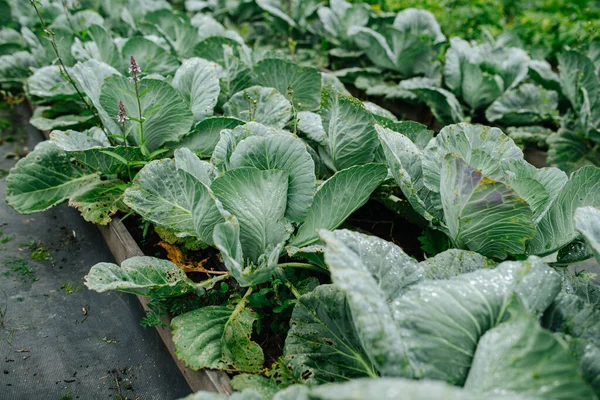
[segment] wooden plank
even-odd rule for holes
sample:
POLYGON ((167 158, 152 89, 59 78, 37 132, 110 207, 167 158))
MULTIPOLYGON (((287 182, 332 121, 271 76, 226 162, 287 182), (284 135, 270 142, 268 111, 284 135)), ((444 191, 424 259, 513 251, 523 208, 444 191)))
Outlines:
MULTIPOLYGON (((155 326, 158 333, 174 360, 178 368, 194 392, 201 390, 215 392, 228 395, 232 393, 229 376, 224 372, 206 369, 198 371, 194 371, 186 367, 175 355, 175 346, 173 342, 170 327, 170 317, 165 315, 160 318, 165 326, 155 326)), ((112 222, 105 226, 97 226, 115 259, 119 264, 126 259, 131 257, 144 255, 144 254, 122 222, 118 217, 113 217, 112 222)), ((141 296, 136 296, 140 302, 145 312, 149 310, 148 306, 149 298, 141 296)))

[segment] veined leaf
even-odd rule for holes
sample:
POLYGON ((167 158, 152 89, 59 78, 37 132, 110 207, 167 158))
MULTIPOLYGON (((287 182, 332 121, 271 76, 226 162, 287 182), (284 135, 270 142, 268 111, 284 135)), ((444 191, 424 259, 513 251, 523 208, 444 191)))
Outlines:
POLYGON ((113 290, 145 296, 158 297, 171 297, 183 295, 193 290, 194 283, 188 278, 183 270, 170 261, 152 257, 138 256, 123 261, 121 266, 110 263, 99 263, 92 267, 89 274, 85 278, 85 284, 91 290, 102 292, 113 290))
POLYGON ((288 224, 284 217, 288 192, 288 173, 280 170, 260 170, 256 168, 245 167, 231 170, 213 181, 211 188, 222 203, 225 209, 237 217, 240 228, 240 239, 244 257, 254 263, 258 262, 260 256, 287 239, 289 237, 288 224))
POLYGON ((295 108, 299 110, 313 111, 319 108, 320 102, 321 80, 319 71, 315 68, 299 66, 289 61, 281 59, 264 59, 255 64, 253 71, 255 84, 265 87, 272 87, 276 89, 288 99, 290 99, 295 108))
POLYGON ((535 235, 532 210, 525 200, 504 183, 490 179, 456 155, 450 154, 446 156, 445 163, 442 167, 440 193, 446 225, 449 235, 457 247, 479 252, 485 256, 500 259, 504 259, 510 254, 516 255, 525 254, 526 245, 535 235))
MULTIPOLYGON (((143 37, 135 36, 127 40, 121 49, 121 53, 123 57, 123 66, 128 65, 130 57, 133 56, 144 73, 149 74, 153 73, 165 76, 173 75, 179 66, 177 58, 157 44, 143 37)), ((122 68, 123 71, 128 68, 122 68)))
POLYGON ((69 206, 77 208, 81 213, 85 220, 94 224, 105 225, 111 221, 111 217, 118 211, 127 208, 123 202, 123 195, 127 184, 117 179, 111 179, 113 180, 99 181, 97 185, 86 187, 73 195, 69 201, 69 206))
POLYGON ((529 254, 545 255, 555 252, 575 239, 578 235, 575 225, 574 216, 577 208, 587 206, 600 207, 600 168, 589 166, 580 169, 573 173, 542 219, 537 224, 535 238, 530 242, 527 250, 529 254))
POLYGON ((225 114, 248 122, 255 121, 265 125, 279 128, 283 128, 292 117, 292 106, 285 96, 278 92, 276 89, 257 86, 253 86, 235 94, 229 100, 223 107, 225 114))
POLYGON ((243 299, 236 307, 222 306, 209 306, 200 308, 173 318, 171 325, 177 357, 185 362, 188 367, 194 370, 205 368, 220 369, 234 369, 259 372, 263 368, 264 358, 262 350, 258 344, 250 340, 253 324, 257 318, 255 313, 245 307, 245 303, 243 299))
POLYGON ((549 91, 532 84, 524 84, 519 87, 506 92, 494 101, 486 111, 486 117, 488 121, 508 125, 532 125, 541 123, 545 121, 551 121, 558 117, 558 93, 553 91, 549 91))
MULTIPOLYGON (((138 121, 126 121, 127 137, 129 142, 136 145, 141 145, 143 141, 147 148, 151 152, 159 148, 168 141, 177 141, 188 132, 193 122, 193 116, 191 112, 175 89, 166 82, 152 79, 143 79, 138 82, 143 123, 143 139, 138 121)), ((109 116, 117 117, 119 101, 123 102, 126 112, 131 117, 138 118, 138 102, 133 83, 123 76, 113 76, 103 84, 100 99, 100 103, 109 116)))
POLYGON ((60 67, 53 65, 48 66, 44 66, 36 70, 27 80, 27 85, 26 87, 28 95, 42 99, 44 101, 51 101, 62 100, 77 97, 76 92, 72 85, 63 77, 60 67))
POLYGON ((507 391, 549 399, 592 399, 596 397, 579 373, 565 343, 550 332, 541 328, 535 319, 526 315, 513 315, 511 320, 489 331, 480 339, 468 379, 465 384, 465 389, 492 394, 503 394, 507 391))
POLYGON ((109 114, 104 108, 100 101, 101 89, 106 79, 114 75, 121 75, 116 69, 109 65, 96 60, 89 60, 84 63, 78 62, 72 69, 72 77, 79 85, 85 93, 94 107, 95 107, 104 127, 108 133, 115 134, 122 134, 121 129, 117 123, 116 118, 116 114, 109 114))
POLYGON ((197 123, 192 130, 192 131, 175 144, 179 147, 186 147, 204 157, 209 157, 213 152, 220 138, 220 134, 222 130, 235 128, 236 126, 243 125, 245 122, 236 118, 228 117, 209 117, 197 123))
POLYGON ((340 94, 335 91, 324 90, 322 96, 321 114, 323 126, 327 136, 326 148, 331 159, 335 170, 341 170, 356 165, 365 164, 373 161, 374 153, 378 144, 377 137, 374 127, 374 119, 361 102, 354 98, 340 94))
POLYGON ((584 89, 588 97, 589 104, 595 104, 600 88, 600 81, 595 72, 595 68, 591 60, 579 52, 570 50, 563 53, 558 56, 560 76, 560 85, 563 93, 570 102, 575 112, 579 113, 584 103, 584 89))
POLYGON ((263 136, 271 134, 281 133, 284 131, 274 128, 265 126, 259 123, 252 122, 230 129, 225 129, 221 131, 220 138, 212 154, 211 162, 223 173, 231 168, 230 162, 230 158, 238 144, 246 138, 254 136, 263 136))
POLYGON ((361 341, 354 330, 352 317, 348 308, 345 294, 332 285, 321 285, 311 292, 302 296, 298 301, 294 309, 290 322, 291 327, 285 342, 284 353, 288 365, 297 380, 303 382, 326 383, 333 381, 342 381, 362 377, 376 377, 377 374, 369 359, 362 349, 361 341))
POLYGON ((199 159, 198 156, 186 148, 182 148, 175 150, 174 155, 175 165, 178 170, 180 169, 195 177, 198 181, 207 186, 210 187, 213 179, 217 176, 218 172, 214 166, 210 163, 199 159))
POLYGON ((200 121, 212 115, 218 99, 220 90, 219 81, 217 74, 217 64, 198 58, 192 58, 184 61, 176 72, 172 83, 189 105, 194 116, 194 121, 200 121))
POLYGON ((82 168, 71 162, 68 153, 58 148, 53 142, 42 142, 29 154, 17 163, 6 179, 7 191, 6 200, 10 206, 20 213, 27 214, 45 210, 68 199, 75 193, 81 189, 95 185, 99 182, 99 173, 82 168))
POLYGON ((387 175, 387 167, 381 164, 367 164, 353 167, 340 171, 321 185, 315 194, 313 201, 308 211, 307 217, 290 243, 291 246, 302 247, 312 244, 318 240, 318 231, 322 229, 331 230, 336 228, 355 211, 367 202, 371 194, 383 181, 387 175))
POLYGON ((581 233, 598 261, 600 263, 600 209, 597 207, 581 207, 576 209, 575 214, 575 228, 581 233))
POLYGON ((278 170, 287 171, 289 175, 286 212, 285 216, 292 221, 302 222, 313 199, 315 184, 315 167, 312 158, 306 149, 306 145, 300 140, 289 135, 277 134, 273 135, 248 137, 240 142, 231 155, 229 168, 254 167, 263 170, 278 170))
POLYGON ((175 161, 168 159, 151 161, 138 173, 131 186, 125 192, 124 202, 133 210, 144 218, 159 226, 169 230, 181 237, 190 236, 195 237, 207 244, 212 244, 214 226, 223 221, 214 196, 209 188, 192 175, 177 167, 175 161))

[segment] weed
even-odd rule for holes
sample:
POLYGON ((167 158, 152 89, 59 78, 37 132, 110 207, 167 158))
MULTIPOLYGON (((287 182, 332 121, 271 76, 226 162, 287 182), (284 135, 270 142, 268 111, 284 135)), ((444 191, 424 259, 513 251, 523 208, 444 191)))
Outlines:
POLYGON ((61 290, 64 290, 67 295, 74 294, 72 293, 80 292, 84 289, 82 285, 76 285, 70 282, 66 282, 61 286, 61 290))
MULTIPOLYGON (((29 267, 26 260, 22 257, 12 257, 4 260, 4 265, 10 269, 13 272, 20 274, 22 278, 28 278, 34 281, 38 279, 35 276, 35 270, 29 267)), ((8 270, 4 275, 8 275, 8 270)))
POLYGON ((32 251, 31 256, 32 259, 36 261, 41 261, 46 260, 51 258, 50 254, 47 250, 42 247, 41 247, 32 251))
POLYGON ((1 238, 0 241, 1 244, 5 244, 15 239, 15 235, 11 235, 13 236, 6 236, 1 238))

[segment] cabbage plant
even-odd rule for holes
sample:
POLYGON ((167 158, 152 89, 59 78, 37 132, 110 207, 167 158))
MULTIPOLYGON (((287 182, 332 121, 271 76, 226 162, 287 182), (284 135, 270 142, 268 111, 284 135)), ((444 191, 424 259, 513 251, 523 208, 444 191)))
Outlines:
POLYGON ((411 206, 434 227, 447 234, 455 247, 475 251, 492 258, 501 259, 531 255, 547 256, 558 252, 559 261, 569 263, 592 255, 584 248, 577 252, 571 247, 580 238, 572 219, 578 207, 600 205, 600 169, 592 166, 584 167, 576 171, 569 177, 557 168, 535 168, 524 160, 522 151, 499 129, 462 123, 446 127, 422 149, 403 134, 377 125, 377 129, 391 173, 411 206))

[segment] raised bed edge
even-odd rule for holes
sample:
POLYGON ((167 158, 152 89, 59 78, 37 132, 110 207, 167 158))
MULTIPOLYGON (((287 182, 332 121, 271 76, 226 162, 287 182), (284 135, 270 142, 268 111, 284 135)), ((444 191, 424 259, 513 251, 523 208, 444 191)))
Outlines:
MULTIPOLYGON (((174 360, 178 368, 186 380, 190 387, 195 392, 201 390, 210 391, 219 393, 229 395, 233 392, 230 382, 230 378, 225 372, 207 369, 203 369, 198 371, 194 371, 186 367, 184 363, 177 358, 175 354, 175 346, 173 342, 170 327, 171 318, 165 315, 160 318, 165 326, 155 326, 158 333, 174 360)), ((144 254, 135 241, 123 223, 115 216, 109 224, 104 226, 98 224, 97 227, 118 264, 120 264, 126 259, 136 256, 143 256, 144 254)), ((149 310, 148 306, 149 298, 141 296, 136 296, 140 302, 145 312, 149 310)))

